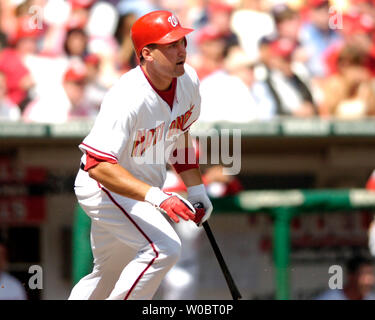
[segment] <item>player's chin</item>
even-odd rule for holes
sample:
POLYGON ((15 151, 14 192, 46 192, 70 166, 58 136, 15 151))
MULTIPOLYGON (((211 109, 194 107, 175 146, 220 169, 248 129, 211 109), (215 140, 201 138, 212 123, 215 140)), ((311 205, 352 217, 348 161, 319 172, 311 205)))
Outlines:
POLYGON ((182 76, 185 72, 184 63, 185 62, 176 64, 175 71, 176 78, 177 77, 182 76))

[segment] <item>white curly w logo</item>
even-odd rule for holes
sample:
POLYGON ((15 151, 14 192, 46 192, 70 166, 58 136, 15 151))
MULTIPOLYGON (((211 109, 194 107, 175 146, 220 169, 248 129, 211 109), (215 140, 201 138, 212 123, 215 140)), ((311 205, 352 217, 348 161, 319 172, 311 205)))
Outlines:
POLYGON ((168 18, 169 23, 173 26, 171 27, 176 27, 178 25, 178 21, 176 17, 173 15, 168 18))

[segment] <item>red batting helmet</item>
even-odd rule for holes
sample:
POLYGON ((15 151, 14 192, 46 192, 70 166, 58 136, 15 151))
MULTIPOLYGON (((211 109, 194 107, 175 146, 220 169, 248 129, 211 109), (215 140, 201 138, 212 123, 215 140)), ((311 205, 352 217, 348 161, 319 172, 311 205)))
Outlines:
POLYGON ((188 34, 193 31, 193 29, 183 28, 180 24, 176 16, 175 16, 169 11, 160 10, 151 12, 139 18, 133 25, 131 31, 131 35, 133 44, 138 58, 141 56, 141 50, 147 45, 155 43, 156 44, 167 44, 178 40, 184 37, 188 34))

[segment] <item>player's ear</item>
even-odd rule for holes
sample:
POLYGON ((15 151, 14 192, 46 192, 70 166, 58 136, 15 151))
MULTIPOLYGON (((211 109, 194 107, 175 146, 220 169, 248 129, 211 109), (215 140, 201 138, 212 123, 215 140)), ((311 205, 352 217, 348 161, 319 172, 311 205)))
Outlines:
POLYGON ((141 51, 141 55, 145 61, 152 61, 153 59, 152 53, 152 49, 149 47, 148 46, 144 47, 141 51))

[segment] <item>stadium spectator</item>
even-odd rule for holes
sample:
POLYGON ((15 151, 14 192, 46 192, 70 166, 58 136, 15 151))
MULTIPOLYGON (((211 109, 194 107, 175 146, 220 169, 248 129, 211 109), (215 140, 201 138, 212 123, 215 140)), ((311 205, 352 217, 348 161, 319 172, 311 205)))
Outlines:
POLYGON ((81 29, 85 27, 88 21, 90 13, 90 10, 93 5, 96 1, 97 0, 68 0, 69 3, 71 8, 71 11, 66 25, 69 30, 77 29, 81 29))
POLYGON ((89 118, 96 116, 98 111, 95 105, 90 104, 85 98, 85 88, 87 84, 87 71, 85 66, 76 65, 72 65, 65 74, 63 86, 67 97, 68 97, 70 104, 68 115, 68 119, 80 118, 84 117, 89 118))
POLYGON ((273 116, 277 116, 284 115, 300 117, 310 117, 318 114, 311 91, 306 80, 293 67, 292 59, 297 43, 289 38, 280 38, 271 36, 263 38, 260 46, 261 58, 263 65, 263 76, 260 80, 266 84, 267 89, 266 94, 259 95, 259 104, 274 105, 272 109, 274 113, 273 116))
POLYGON ((117 66, 120 72, 125 72, 131 69, 136 66, 137 62, 133 48, 132 41, 130 35, 130 30, 132 25, 135 21, 137 19, 137 15, 133 12, 127 12, 127 10, 125 14, 120 12, 120 17, 116 29, 115 34, 115 38, 118 44, 119 48, 117 56, 117 66))
POLYGON ((60 91, 48 96, 43 96, 31 102, 26 108, 22 116, 25 122, 62 123, 71 119, 82 118, 90 118, 96 116, 98 111, 94 106, 89 104, 85 99, 85 89, 87 78, 87 72, 85 66, 78 61, 71 65, 66 72, 63 79, 63 84, 60 91))
POLYGON ((10 35, 14 32, 15 27, 16 15, 16 8, 15 4, 10 1, 1 1, 0 20, 0 27, 1 33, 3 33, 7 39, 8 39, 10 35))
POLYGON ((325 56, 325 58, 328 70, 328 76, 337 73, 337 63, 338 57, 342 49, 347 46, 355 47, 363 52, 363 54, 367 56, 365 64, 371 73, 372 76, 375 76, 375 46, 373 41, 375 34, 375 18, 372 13, 373 9, 367 11, 359 8, 363 5, 367 6, 366 1, 354 1, 354 4, 342 15, 342 22, 343 28, 337 29, 341 35, 341 40, 336 42, 327 49, 325 56))
POLYGON ((22 17, 17 20, 17 26, 16 31, 11 40, 12 47, 8 47, 0 52, 0 71, 6 76, 7 95, 12 102, 17 105, 23 110, 25 106, 30 100, 30 91, 34 85, 34 81, 30 73, 30 71, 25 64, 24 60, 27 55, 35 53, 37 48, 37 41, 41 36, 41 30, 32 28, 30 28, 29 21, 27 18, 22 17))
POLYGON ((4 74, 0 72, 0 120, 5 120, 16 121, 20 119, 21 113, 19 107, 15 104, 7 97, 6 92, 7 88, 6 87, 6 81, 5 76, 4 74))
POLYGON ((85 56, 87 53, 87 47, 88 37, 84 29, 80 28, 74 28, 69 30, 68 30, 64 44, 64 51, 67 57, 72 58, 77 58, 77 57, 83 60, 85 56))
MULTIPOLYGON (((185 25, 190 26, 194 29, 197 30, 201 29, 203 26, 207 24, 208 17, 207 8, 207 2, 205 1, 197 0, 189 1, 189 3, 185 8, 186 12, 184 18, 185 22, 184 23, 185 25)), ((191 37, 194 37, 194 35, 188 35, 188 39, 192 39, 191 37)), ((190 46, 190 41, 188 40, 189 44, 189 48, 190 46)))
POLYGON ((302 48, 299 40, 302 23, 301 13, 295 9, 291 7, 286 3, 280 3, 272 7, 272 11, 271 11, 274 21, 276 27, 276 31, 273 37, 284 38, 288 39, 297 44, 294 51, 292 60, 294 65, 300 64, 299 69, 304 68, 304 73, 308 72, 308 71, 305 65, 308 59, 307 53, 303 47, 302 48))
POLYGON ((231 24, 232 29, 238 36, 240 45, 251 59, 259 59, 259 49, 258 44, 261 38, 269 35, 275 32, 275 24, 271 14, 270 15, 268 1, 256 0, 241 0, 239 6, 234 11, 232 15, 231 24))
POLYGON ((355 256, 347 261, 346 266, 346 280, 343 289, 330 289, 317 296, 316 300, 375 300, 375 295, 372 291, 374 286, 375 280, 372 260, 359 256, 355 256))
POLYGON ((286 3, 281 3, 272 7, 271 13, 274 20, 277 35, 282 38, 287 38, 293 41, 297 42, 299 37, 299 33, 301 25, 301 20, 298 11, 293 9, 286 3))
POLYGON ((301 27, 300 39, 301 45, 304 49, 307 56, 307 60, 306 64, 312 77, 324 77, 327 73, 327 68, 325 62, 325 55, 328 48, 340 40, 341 36, 337 30, 330 27, 329 0, 307 0, 308 6, 307 20, 301 27))
POLYGON ((198 121, 202 122, 227 121, 232 122, 248 122, 257 118, 257 104, 252 95, 250 90, 254 80, 253 70, 255 62, 246 55, 240 47, 231 49, 228 55, 225 59, 223 68, 212 73, 201 81, 200 90, 202 102, 201 103, 201 113, 198 121))
POLYGON ((197 71, 199 78, 202 79, 214 72, 221 69, 223 66, 224 59, 231 47, 240 45, 237 35, 232 31, 230 22, 233 10, 233 6, 227 4, 223 1, 212 0, 208 2, 206 12, 207 20, 204 26, 196 31, 194 38, 195 43, 192 44, 196 46, 197 51, 189 61, 197 71))
POLYGON ((355 15, 356 14, 360 15, 359 16, 359 23, 366 27, 370 27, 372 30, 373 26, 373 24, 375 20, 375 12, 374 1, 372 0, 351 0, 350 3, 349 9, 348 11, 355 15))
POLYGON ((322 85, 322 91, 323 95, 319 113, 323 116, 331 116, 348 119, 356 119, 368 116, 375 115, 375 95, 370 71, 366 65, 368 56, 358 47, 347 45, 339 53, 337 64, 337 73, 323 80, 322 85))
POLYGON ((139 17, 149 12, 160 9, 157 5, 157 2, 148 0, 116 0, 116 3, 114 3, 120 15, 124 15, 126 14, 133 13, 138 17, 139 17))
POLYGON ((206 77, 216 71, 220 70, 223 66, 225 55, 225 42, 218 30, 210 26, 206 26, 197 31, 196 38, 197 46, 199 47, 199 51, 192 57, 190 58, 190 62, 197 72, 199 79, 203 80, 206 77))
POLYGON ((159 9, 164 10, 169 10, 169 11, 174 13, 175 15, 179 17, 179 21, 184 25, 187 25, 187 21, 188 8, 192 5, 187 2, 189 1, 185 1, 165 0, 158 0, 157 3, 159 9))
POLYGON ((118 79, 120 75, 116 69, 116 56, 119 48, 114 35, 119 17, 116 7, 107 2, 99 1, 91 8, 89 19, 86 28, 87 33, 89 36, 88 51, 99 56, 101 61, 98 76, 100 82, 108 88, 118 79))
MULTIPOLYGON (((241 74, 253 79, 249 90, 254 100, 262 102, 262 112, 254 118, 269 119, 277 115, 300 116, 316 115, 315 104, 319 105, 321 116, 335 115, 335 108, 327 107, 326 94, 335 78, 342 77, 338 61, 343 48, 350 46, 363 50, 366 57, 364 64, 369 71, 371 77, 375 77, 375 10, 371 0, 348 0, 346 6, 337 1, 317 0, 296 1, 226 0, 217 0, 177 2, 169 0, 156 1, 146 0, 114 0, 110 1, 80 0, 54 1, 26 0, 22 1, 6 1, 2 3, 0 31, 0 70, 5 76, 8 98, 23 111, 31 100, 49 100, 53 92, 64 91, 62 78, 71 61, 79 59, 84 63, 86 56, 93 54, 99 57, 100 63, 86 65, 92 72, 86 92, 93 98, 100 100, 102 86, 107 88, 121 75, 137 63, 131 44, 129 32, 132 23, 136 17, 153 10, 165 8, 178 12, 178 16, 196 30, 188 39, 188 50, 192 53, 188 61, 196 69, 201 80, 225 68, 225 59, 230 48, 240 47, 251 61, 260 60, 263 64, 258 64, 253 68, 242 68, 241 74), (294 45, 291 55, 281 53, 274 41, 269 41, 273 36, 277 39, 289 39, 294 45), (332 4, 342 11, 343 28, 333 25, 332 4), (29 10, 34 4, 43 9, 43 21, 40 25, 34 11, 29 10), (291 69, 294 75, 287 75, 291 69)), ((370 100, 371 92, 366 83, 359 91, 370 100)), ((351 84, 346 83, 338 95, 331 95, 332 100, 341 97, 351 84)), ((368 112, 362 112, 361 117, 373 115, 371 106, 368 112)), ((353 117, 358 117, 360 108, 358 103, 353 117)), ((336 110, 347 110, 347 105, 336 110)), ((352 100, 349 109, 354 110, 352 100)))
POLYGON ((8 255, 7 248, 6 244, 4 240, 0 239, 0 300, 27 300, 27 295, 25 289, 20 282, 20 281, 6 271, 8 267, 8 255))
POLYGON ((84 61, 86 66, 87 75, 86 77, 87 83, 85 87, 85 96, 84 100, 88 102, 86 103, 91 106, 92 109, 98 112, 103 99, 105 94, 108 90, 106 86, 101 83, 99 78, 100 66, 101 60, 99 56, 95 54, 90 54, 85 57, 84 61))
POLYGON ((239 40, 236 34, 232 30, 231 23, 231 19, 234 8, 233 6, 226 3, 225 1, 212 0, 208 2, 207 16, 208 18, 207 25, 219 33, 224 42, 224 55, 227 55, 228 51, 233 47, 239 45, 239 40))

